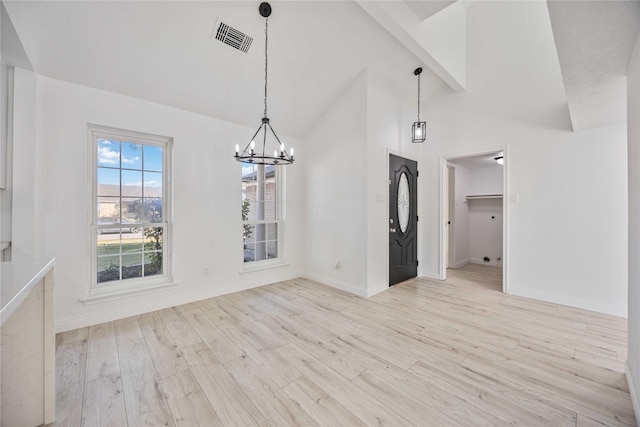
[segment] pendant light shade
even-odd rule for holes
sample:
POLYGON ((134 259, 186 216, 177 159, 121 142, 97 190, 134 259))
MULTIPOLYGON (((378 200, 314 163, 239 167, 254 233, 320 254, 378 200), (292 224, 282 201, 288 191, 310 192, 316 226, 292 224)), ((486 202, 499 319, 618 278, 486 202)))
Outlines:
POLYGON ((414 75, 418 76, 418 121, 413 123, 412 130, 412 143, 423 143, 426 139, 426 122, 420 121, 420 75, 422 71, 420 67, 414 70, 414 75))
POLYGON ((264 115, 260 125, 247 145, 240 152, 240 146, 236 143, 235 150, 235 159, 240 162, 246 163, 272 165, 284 165, 294 163, 294 152, 293 147, 288 151, 271 126, 267 115, 268 61, 268 19, 272 11, 271 6, 266 2, 262 2, 259 7, 259 12, 261 16, 265 18, 265 75, 264 98, 264 115))

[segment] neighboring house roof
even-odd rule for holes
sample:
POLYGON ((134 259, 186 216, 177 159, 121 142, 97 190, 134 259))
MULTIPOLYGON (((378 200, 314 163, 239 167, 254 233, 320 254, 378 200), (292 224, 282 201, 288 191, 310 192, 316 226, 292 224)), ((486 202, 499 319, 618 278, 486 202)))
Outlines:
MULTIPOLYGON (((141 191, 141 186, 128 186, 124 185, 121 187, 117 185, 109 184, 98 184, 98 197, 118 197, 122 194, 122 197, 139 198, 141 191), (119 193, 121 189, 122 193, 119 193)), ((158 187, 144 187, 144 197, 162 197, 162 188, 158 187)))
MULTIPOLYGON (((265 178, 273 178, 275 175, 275 165, 265 165, 265 178)), ((255 180, 257 173, 257 171, 242 175, 242 179, 246 181, 250 181, 255 180)))

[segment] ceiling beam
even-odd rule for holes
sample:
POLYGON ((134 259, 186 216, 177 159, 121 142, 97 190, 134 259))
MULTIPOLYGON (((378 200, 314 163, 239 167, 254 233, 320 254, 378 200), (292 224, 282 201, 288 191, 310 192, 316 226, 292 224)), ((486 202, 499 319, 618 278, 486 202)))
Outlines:
MULTIPOLYGON (((429 41, 424 35, 446 28, 441 26, 437 28, 430 28, 430 21, 433 17, 423 21, 402 1, 388 2, 384 1, 356 0, 356 2, 393 36, 416 56, 440 78, 455 91, 463 91, 466 86, 466 81, 464 37, 462 37, 462 51, 450 52, 446 55, 439 55, 433 45, 429 46, 429 41), (447 62, 445 58, 450 58, 456 55, 459 59, 458 64, 447 62)), ((461 28, 453 28, 459 31, 466 31, 464 19, 461 28)), ((465 10, 461 7, 459 12, 464 14, 465 10)), ((442 11, 434 16, 444 12, 442 11)))

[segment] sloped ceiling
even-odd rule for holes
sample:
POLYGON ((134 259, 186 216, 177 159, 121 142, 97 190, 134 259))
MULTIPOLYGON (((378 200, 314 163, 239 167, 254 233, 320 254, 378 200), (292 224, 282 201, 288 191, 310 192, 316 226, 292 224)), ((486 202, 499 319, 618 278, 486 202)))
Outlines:
MULTIPOLYGON (((11 26, 3 25, 3 58, 8 60, 5 32, 10 29, 22 62, 14 65, 33 68, 39 74, 87 86, 123 94, 250 126, 258 126, 263 111, 264 75, 264 20, 257 12, 258 1, 3 1, 11 26), (246 55, 209 39, 219 19, 254 37, 253 45, 246 55)), ((466 74, 474 71, 466 69, 466 10, 474 1, 404 1, 346 0, 342 1, 272 1, 273 13, 269 20, 269 115, 278 133, 302 137, 313 127, 317 117, 324 113, 363 70, 371 69, 384 75, 402 97, 413 98, 415 89, 413 69, 422 65, 422 100, 447 85, 454 90, 465 90, 466 74)), ((574 1, 548 0, 548 6, 573 127, 577 130, 626 121, 625 77, 627 64, 640 28, 640 5, 638 1, 574 1)))
MULTIPOLYGON (((135 97, 250 126, 259 126, 263 111, 264 77, 264 19, 258 13, 258 2, 250 1, 217 2, 175 1, 5 1, 6 8, 35 71, 42 75, 135 97), (245 55, 209 38, 218 19, 254 37, 254 43, 245 55)), ((320 1, 286 2, 272 1, 273 13, 269 19, 269 114, 276 132, 303 137, 318 117, 332 105, 342 92, 364 69, 373 68, 386 75, 402 94, 413 96, 415 89, 414 67, 424 65, 403 46, 390 36, 353 1, 320 1)), ((424 98, 442 86, 441 80, 425 69, 422 78, 424 98)))
POLYGON ((551 0, 547 2, 573 128, 577 130, 626 122, 626 80, 627 66, 640 30, 640 1, 567 1, 551 0))

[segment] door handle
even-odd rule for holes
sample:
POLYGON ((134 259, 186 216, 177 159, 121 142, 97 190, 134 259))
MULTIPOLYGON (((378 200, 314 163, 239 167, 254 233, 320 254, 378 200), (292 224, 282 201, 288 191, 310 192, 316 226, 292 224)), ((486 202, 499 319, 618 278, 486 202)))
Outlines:
POLYGON ((395 228, 391 228, 389 229, 390 233, 395 233, 396 231, 396 229, 395 228))

